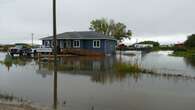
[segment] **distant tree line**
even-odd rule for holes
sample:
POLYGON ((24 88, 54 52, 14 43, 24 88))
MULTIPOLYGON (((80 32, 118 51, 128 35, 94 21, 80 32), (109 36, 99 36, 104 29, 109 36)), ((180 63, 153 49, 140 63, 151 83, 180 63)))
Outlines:
POLYGON ((160 45, 160 43, 159 42, 151 41, 145 41, 137 43, 140 44, 151 44, 155 47, 159 47, 160 45))
POLYGON ((0 51, 4 51, 5 52, 9 50, 9 48, 14 47, 14 45, 0 45, 0 51))
MULTIPOLYGON (((0 45, 0 51, 6 52, 9 51, 10 48, 15 47, 16 44, 6 44, 4 45, 0 45)), ((32 46, 28 44, 24 43, 17 43, 17 44, 21 44, 25 46, 27 48, 32 48, 32 46)))
POLYGON ((191 34, 193 35, 189 35, 187 39, 184 43, 185 44, 176 44, 174 48, 174 52, 173 55, 176 56, 180 56, 192 59, 194 59, 195 53, 195 34, 191 34))

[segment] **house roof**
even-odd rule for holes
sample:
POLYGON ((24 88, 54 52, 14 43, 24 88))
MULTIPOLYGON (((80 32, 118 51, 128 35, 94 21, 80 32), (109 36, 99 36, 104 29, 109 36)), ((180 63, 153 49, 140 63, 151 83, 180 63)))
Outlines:
MULTIPOLYGON (((82 31, 78 32, 68 32, 62 33, 57 35, 57 39, 87 39, 85 40, 92 39, 105 39, 112 40, 116 40, 114 37, 108 36, 105 35, 97 32, 91 31, 82 31)), ((48 36, 50 37, 46 37, 39 39, 42 40, 52 40, 53 38, 53 36, 48 36)))

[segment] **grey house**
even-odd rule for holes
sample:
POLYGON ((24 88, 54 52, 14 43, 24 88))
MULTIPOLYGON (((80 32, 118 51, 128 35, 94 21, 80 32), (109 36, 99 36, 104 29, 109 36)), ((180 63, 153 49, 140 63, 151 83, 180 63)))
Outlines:
MULTIPOLYGON (((106 36, 100 33, 99 33, 92 31, 83 31, 81 32, 67 32, 60 34, 57 35, 57 46, 61 53, 67 54, 71 54, 88 55, 105 55, 109 54, 110 55, 115 54, 115 48, 117 44, 117 40, 110 36, 106 36)), ((47 47, 52 47, 53 41, 52 42, 53 38, 51 35, 50 37, 46 37, 41 39, 42 41, 42 45, 46 46, 47 47)))

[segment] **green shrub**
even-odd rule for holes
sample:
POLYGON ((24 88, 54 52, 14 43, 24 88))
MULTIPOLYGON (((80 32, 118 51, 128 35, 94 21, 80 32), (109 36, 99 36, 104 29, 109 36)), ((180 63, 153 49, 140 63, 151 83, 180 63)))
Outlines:
POLYGON ((185 44, 184 42, 185 46, 189 48, 190 47, 195 47, 195 34, 191 34, 193 35, 188 36, 188 38, 185 42, 185 44))
POLYGON ((187 51, 187 48, 185 47, 174 47, 174 51, 187 51))

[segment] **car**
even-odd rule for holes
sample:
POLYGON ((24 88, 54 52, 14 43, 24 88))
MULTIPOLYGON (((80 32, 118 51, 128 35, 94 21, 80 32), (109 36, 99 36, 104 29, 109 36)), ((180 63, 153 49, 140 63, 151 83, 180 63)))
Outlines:
POLYGON ((27 44, 23 44, 21 43, 19 44, 15 44, 15 47, 11 48, 9 52, 11 56, 18 55, 22 56, 25 55, 31 55, 32 53, 31 47, 30 49, 27 44))

